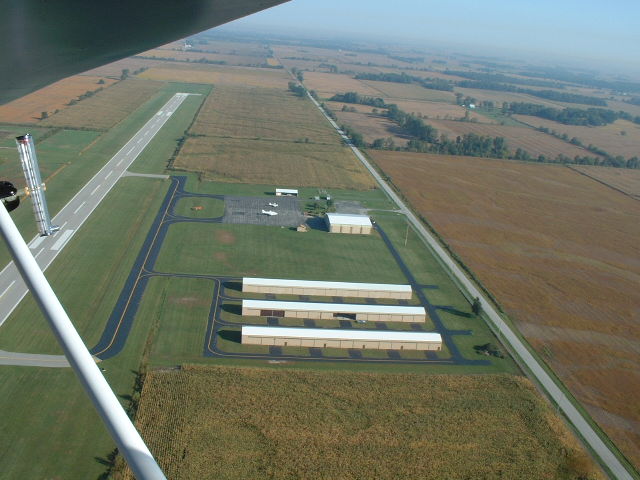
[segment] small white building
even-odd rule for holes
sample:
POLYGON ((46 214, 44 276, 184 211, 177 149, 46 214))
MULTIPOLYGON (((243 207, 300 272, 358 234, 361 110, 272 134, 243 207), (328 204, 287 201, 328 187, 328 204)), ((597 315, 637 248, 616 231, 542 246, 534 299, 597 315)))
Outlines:
POLYGON ((442 339, 440 333, 430 332, 415 332, 380 330, 300 328, 280 327, 242 326, 241 344, 289 346, 326 348, 371 349, 404 350, 422 350, 439 351, 442 347, 442 339))
POLYGON ((372 229, 372 223, 368 215, 349 214, 333 213, 326 213, 326 221, 329 232, 334 233, 361 234, 370 234, 372 229))
POLYGON ((292 189, 276 188, 275 192, 276 196, 298 196, 298 190, 296 189, 292 189))

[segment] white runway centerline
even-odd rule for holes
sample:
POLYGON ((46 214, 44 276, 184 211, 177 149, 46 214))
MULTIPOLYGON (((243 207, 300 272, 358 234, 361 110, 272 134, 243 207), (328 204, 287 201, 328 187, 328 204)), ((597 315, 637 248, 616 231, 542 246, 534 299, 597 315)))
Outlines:
POLYGON ((74 210, 73 214, 77 214, 80 209, 86 204, 86 201, 84 201, 74 210))

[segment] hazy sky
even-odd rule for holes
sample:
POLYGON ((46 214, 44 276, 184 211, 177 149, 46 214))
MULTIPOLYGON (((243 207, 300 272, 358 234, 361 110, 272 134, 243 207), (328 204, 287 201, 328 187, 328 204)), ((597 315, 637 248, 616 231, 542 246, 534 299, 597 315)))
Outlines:
POLYGON ((293 0, 284 4, 235 22, 231 26, 254 27, 280 27, 283 32, 315 31, 353 33, 384 38, 423 40, 460 47, 494 47, 497 53, 527 52, 553 56, 559 55, 581 59, 609 60, 640 71, 640 0, 411 0, 293 0))

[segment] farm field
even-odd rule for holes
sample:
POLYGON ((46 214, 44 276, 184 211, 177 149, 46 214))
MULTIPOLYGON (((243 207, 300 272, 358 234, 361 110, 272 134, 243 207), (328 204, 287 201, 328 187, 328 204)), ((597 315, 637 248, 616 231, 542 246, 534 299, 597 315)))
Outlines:
POLYGON ((365 142, 370 143, 379 138, 392 138, 396 146, 404 147, 411 137, 403 135, 397 125, 392 121, 378 115, 356 112, 343 112, 339 111, 334 111, 338 119, 339 123, 349 126, 362 135, 365 142))
POLYGON ((471 158, 388 152, 368 152, 421 214, 426 217, 501 303, 522 332, 599 424, 634 464, 640 464, 639 409, 628 399, 637 397, 640 392, 640 377, 636 368, 640 361, 640 331, 638 324, 640 257, 640 215, 636 201, 566 167, 471 158))
POLYGON ((628 169, 621 169, 606 167, 579 165, 573 165, 572 168, 612 187, 622 191, 636 198, 640 199, 640 171, 628 169))
POLYGON ((377 97, 381 96, 379 91, 367 85, 363 82, 355 79, 351 76, 347 75, 319 72, 304 72, 304 83, 308 90, 315 90, 320 98, 328 99, 337 93, 342 93, 352 91, 365 95, 377 97))
POLYGON ((626 159, 635 156, 640 156, 640 125, 635 124, 627 120, 619 119, 608 125, 595 127, 567 125, 533 116, 521 115, 513 115, 514 118, 533 127, 542 127, 554 130, 560 135, 566 133, 570 138, 576 137, 582 141, 584 145, 592 144, 614 156, 621 155, 626 159))
POLYGON ((124 69, 129 70, 129 74, 132 75, 136 70, 157 66, 166 65, 167 62, 160 60, 153 60, 143 59, 136 57, 130 57, 107 64, 85 72, 79 75, 97 75, 111 78, 115 80, 119 80, 124 69))
POLYGON ((549 135, 525 126, 517 126, 486 124, 473 122, 461 122, 446 120, 428 120, 427 123, 438 129, 439 133, 445 134, 451 139, 459 135, 473 133, 479 135, 504 137, 511 154, 518 148, 525 150, 531 155, 536 157, 542 155, 552 159, 561 154, 571 158, 588 155, 593 156, 591 152, 549 135))
MULTIPOLYGON (((504 92, 488 90, 455 87, 455 92, 459 92, 466 96, 474 98, 478 101, 493 101, 499 106, 501 106, 503 102, 521 102, 538 104, 554 108, 564 108, 564 105, 559 102, 552 101, 522 93, 510 92, 504 92)), ((582 107, 576 104, 573 104, 574 107, 582 107)))
POLYGON ((41 122, 42 126, 88 128, 98 130, 108 130, 129 115, 142 104, 148 100, 164 86, 162 82, 154 82, 131 78, 116 84, 109 88, 99 92, 92 97, 85 99, 70 107, 65 109, 41 122), (95 112, 100 112, 99 116, 95 112))
MULTIPOLYGON (((178 479, 204 478, 213 474, 229 479, 264 478, 419 478, 426 479, 491 477, 498 469, 507 478, 535 478, 564 479, 587 475, 591 478, 602 478, 566 429, 526 379, 509 376, 463 376, 400 374, 395 375, 362 373, 185 366, 179 370, 159 370, 148 372, 136 421, 168 477, 178 479), (393 401, 389 403, 389 392, 393 392, 393 401)), ((131 472, 121 470, 116 479, 133 479, 131 472)))
POLYGON ((141 73, 137 77, 151 80, 224 85, 240 85, 269 88, 281 88, 286 89, 290 78, 284 70, 233 66, 224 66, 204 65, 191 63, 187 65, 179 63, 169 64, 165 62, 164 66, 153 67, 141 73))
MULTIPOLYGON (((440 119, 449 119, 453 120, 457 119, 464 118, 466 109, 462 106, 440 102, 424 101, 416 101, 396 100, 394 99, 389 101, 396 104, 402 110, 408 113, 415 113, 429 118, 440 119)), ((495 123, 485 116, 469 110, 469 118, 477 121, 481 123, 495 123)))
POLYGON ((316 107, 306 98, 297 97, 287 90, 225 85, 214 87, 213 92, 205 102, 190 130, 192 134, 222 137, 261 139, 273 139, 291 141, 300 141, 336 145, 340 145, 340 138, 316 107))
POLYGON ((449 103, 454 103, 455 98, 454 93, 445 91, 427 89, 417 84, 407 84, 388 82, 365 80, 359 80, 373 89, 377 92, 376 96, 384 97, 386 103, 394 103, 398 100, 411 100, 434 101, 449 103))
POLYGON ((250 56, 199 52, 189 51, 173 50, 153 49, 139 54, 140 57, 149 57, 161 59, 168 58, 183 62, 196 62, 199 60, 204 59, 208 61, 221 62, 231 65, 257 65, 266 63, 265 51, 261 56, 250 56))
POLYGON ((368 189, 374 187, 375 182, 348 148, 340 145, 310 144, 267 140, 240 139, 213 137, 189 137, 172 165, 175 169, 202 173, 208 180, 237 183, 249 183, 311 187, 368 189))
POLYGON ((105 88, 114 83, 115 80, 101 76, 76 75, 62 80, 16 100, 0 106, 0 122, 13 123, 39 123, 42 117, 42 112, 47 112, 50 116, 57 110, 63 110, 68 108, 68 103, 88 91, 94 91, 100 88, 105 88), (101 79, 105 84, 97 84, 101 79))

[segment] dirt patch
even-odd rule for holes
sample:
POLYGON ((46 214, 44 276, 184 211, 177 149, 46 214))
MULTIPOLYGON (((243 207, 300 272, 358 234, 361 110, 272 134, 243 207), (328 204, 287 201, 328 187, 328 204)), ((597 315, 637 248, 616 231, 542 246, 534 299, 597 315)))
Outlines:
POLYGON ((235 243, 236 239, 235 235, 232 233, 228 231, 224 230, 217 230, 215 234, 216 240, 218 242, 222 244, 229 245, 231 245, 235 243))

